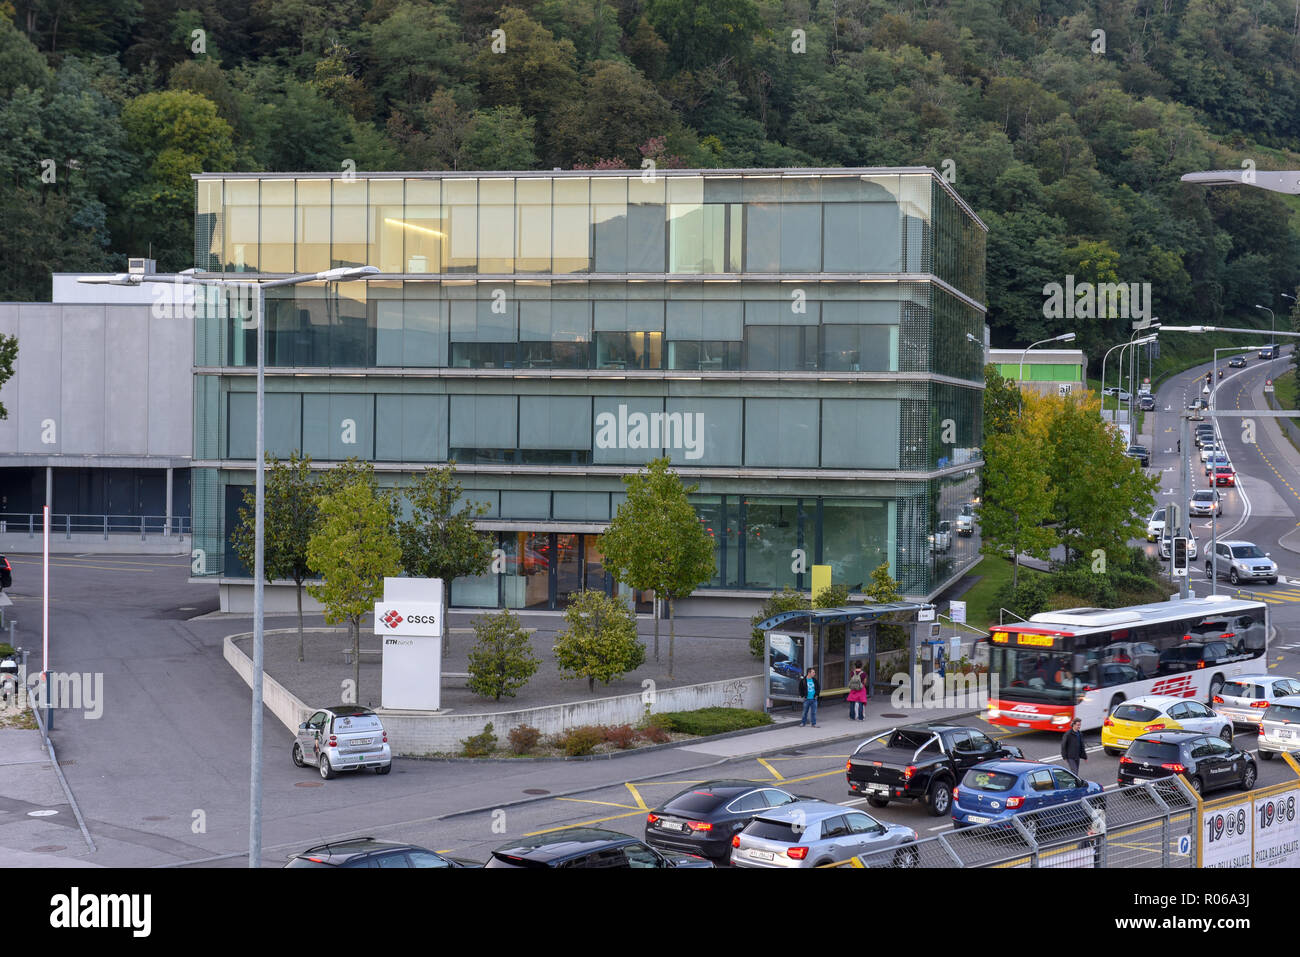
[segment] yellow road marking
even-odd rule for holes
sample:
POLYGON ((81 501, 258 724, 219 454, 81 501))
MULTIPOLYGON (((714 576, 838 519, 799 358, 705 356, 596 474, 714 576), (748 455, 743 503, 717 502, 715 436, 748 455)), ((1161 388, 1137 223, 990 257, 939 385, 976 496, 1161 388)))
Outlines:
POLYGON ((631 782, 625 782, 625 785, 632 795, 638 807, 643 810, 648 810, 648 808, 636 787, 631 782))
POLYGON ((765 759, 759 757, 757 760, 759 764, 766 768, 773 776, 776 780, 781 781, 786 779, 765 759))
POLYGON ((556 800, 583 803, 588 803, 612 807, 636 809, 633 805, 624 804, 610 801, 602 801, 591 799, 582 799, 567 797, 557 797, 556 800))
POLYGON ((646 813, 639 809, 630 812, 576 823, 563 825, 526 833, 522 836, 529 837, 541 835, 579 827, 586 827, 596 824, 604 823, 628 817, 639 816, 646 813))

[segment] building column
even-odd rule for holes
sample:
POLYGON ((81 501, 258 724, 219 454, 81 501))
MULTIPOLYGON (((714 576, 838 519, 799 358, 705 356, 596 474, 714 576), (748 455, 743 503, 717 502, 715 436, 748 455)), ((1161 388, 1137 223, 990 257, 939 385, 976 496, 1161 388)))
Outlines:
POLYGON ((45 505, 49 507, 52 515, 53 511, 53 466, 46 466, 46 482, 45 505))
POLYGON ((170 536, 173 511, 173 488, 174 470, 171 466, 166 469, 166 499, 165 514, 164 537, 170 536))

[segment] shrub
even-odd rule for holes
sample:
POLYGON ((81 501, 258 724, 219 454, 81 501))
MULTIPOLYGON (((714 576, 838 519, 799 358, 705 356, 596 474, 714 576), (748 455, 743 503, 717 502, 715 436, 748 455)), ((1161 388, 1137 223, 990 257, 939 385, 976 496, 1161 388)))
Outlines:
POLYGON ((541 738, 541 733, 537 728, 527 725, 520 725, 508 731, 508 738, 511 749, 515 754, 527 754, 536 748, 541 738))
POLYGON ((556 744, 569 756, 581 756, 593 753, 596 747, 605 742, 605 730, 600 726, 579 726, 567 730, 556 737, 556 744))
POLYGON ((700 736, 712 735, 770 724, 772 720, 768 714, 737 708, 714 707, 686 712, 666 712, 653 716, 661 721, 656 723, 665 730, 700 736))
POLYGON ((495 749, 497 741, 493 725, 490 721, 480 734, 468 738, 463 742, 461 754, 465 757, 482 757, 490 755, 495 749))
POLYGON ((468 655, 469 687, 475 694, 500 700, 502 696, 514 697, 517 690, 525 685, 537 670, 540 663, 532 651, 528 634, 521 626, 518 618, 506 608, 497 613, 476 618, 473 623, 477 641, 468 655))
POLYGON ((9 643, 0 642, 0 658, 6 658, 16 656, 16 650, 9 643))
POLYGON ((613 744, 621 750, 629 749, 634 745, 637 735, 637 731, 631 725, 624 724, 616 726, 609 726, 604 729, 604 738, 605 742, 613 744))
POLYGON ((642 738, 656 744, 668 743, 671 739, 669 732, 654 723, 641 728, 638 732, 642 738))
POLYGON ((645 660, 645 646, 637 638, 637 626, 632 612, 622 600, 594 590, 585 590, 575 595, 565 613, 567 625, 556 637, 553 649, 560 672, 566 677, 587 678, 589 693, 598 679, 606 685, 641 666, 645 660))
POLYGON ((1022 576, 1017 586, 1013 587, 1010 582, 998 591, 997 600, 1000 606, 1026 619, 1045 610, 1052 591, 1045 576, 1040 576, 1027 574, 1022 576))

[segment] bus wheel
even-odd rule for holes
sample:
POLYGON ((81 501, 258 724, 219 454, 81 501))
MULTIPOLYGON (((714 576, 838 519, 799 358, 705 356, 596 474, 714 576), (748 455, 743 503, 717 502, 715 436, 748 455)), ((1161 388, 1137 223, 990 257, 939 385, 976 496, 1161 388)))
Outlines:
POLYGON ((1126 700, 1124 696, 1120 695, 1116 695, 1112 697, 1107 713, 1108 716, 1121 704, 1126 700))
POLYGON ((1225 683, 1225 680, 1222 675, 1216 674, 1212 679, 1209 688, 1210 697, 1212 702, 1214 696, 1219 695, 1225 683))

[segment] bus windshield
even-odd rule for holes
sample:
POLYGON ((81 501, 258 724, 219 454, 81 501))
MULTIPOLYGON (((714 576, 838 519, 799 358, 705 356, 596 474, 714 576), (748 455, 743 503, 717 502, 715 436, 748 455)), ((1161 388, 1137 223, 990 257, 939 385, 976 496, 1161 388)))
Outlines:
POLYGON ((999 675, 999 689, 1004 697, 1030 702, 1066 704, 1073 703, 1084 682, 1070 671, 1071 659, 1064 654, 1043 652, 1039 650, 1010 647, 992 646, 990 650, 990 673, 999 675))

